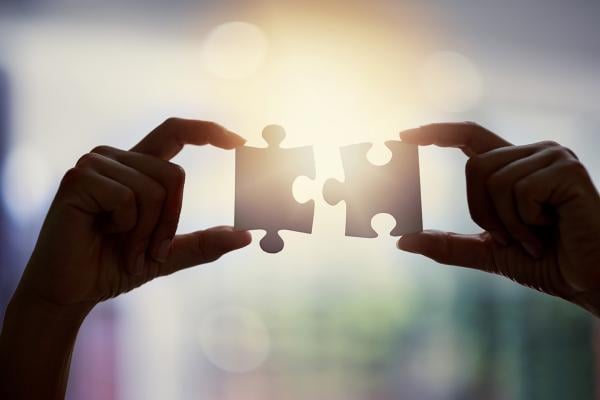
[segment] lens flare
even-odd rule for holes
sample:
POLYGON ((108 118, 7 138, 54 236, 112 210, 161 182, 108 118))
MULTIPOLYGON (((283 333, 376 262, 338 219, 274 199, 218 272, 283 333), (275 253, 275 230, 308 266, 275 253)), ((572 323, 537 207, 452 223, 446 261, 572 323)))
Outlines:
POLYGON ((268 357, 270 350, 270 339, 268 331, 260 316, 248 309, 237 307, 225 307, 213 311, 203 319, 199 330, 201 347, 208 359, 216 366, 226 371, 242 373, 251 371, 259 367, 268 357))
POLYGON ((268 46, 267 38, 260 28, 250 23, 236 21, 223 24, 215 28, 208 36, 205 42, 202 54, 205 68, 210 72, 218 77, 226 79, 239 79, 251 76, 262 65, 266 55, 268 46))

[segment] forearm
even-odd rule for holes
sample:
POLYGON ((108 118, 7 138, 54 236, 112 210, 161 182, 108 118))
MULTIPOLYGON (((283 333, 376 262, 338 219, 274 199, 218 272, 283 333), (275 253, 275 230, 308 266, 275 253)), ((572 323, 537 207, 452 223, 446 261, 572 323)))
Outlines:
POLYGON ((7 309, 2 332, 0 336, 0 397, 10 399, 60 399, 64 398, 68 378, 71 356, 79 329, 87 313, 84 309, 64 311, 62 307, 33 301, 23 296, 15 295, 7 309))

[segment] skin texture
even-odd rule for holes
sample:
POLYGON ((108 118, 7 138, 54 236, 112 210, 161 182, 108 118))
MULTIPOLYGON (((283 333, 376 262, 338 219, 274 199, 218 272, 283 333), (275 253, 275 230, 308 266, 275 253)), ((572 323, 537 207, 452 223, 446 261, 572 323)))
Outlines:
POLYGON ((431 230, 404 236, 398 241, 398 247, 403 250, 424 255, 440 263, 471 268, 504 276, 521 284, 564 299, 581 306, 595 315, 600 317, 600 197, 588 173, 572 151, 554 142, 544 142, 521 146, 515 146, 479 125, 472 123, 443 123, 428 125, 402 132, 401 137, 403 141, 423 146, 432 145, 460 148, 469 157, 466 166, 467 194, 471 217, 485 232, 469 235, 431 230))
POLYGON ((129 151, 102 146, 81 157, 74 168, 67 171, 46 217, 35 248, 7 311, 0 341, 0 398, 39 399, 64 398, 71 354, 79 328, 88 313, 97 303, 129 291, 157 277, 164 276, 188 267, 213 261, 228 252, 248 245, 252 239, 246 231, 235 231, 230 227, 218 227, 182 235, 175 235, 180 215, 185 174, 182 168, 168 161, 187 144, 200 145, 208 144, 224 149, 232 149, 243 144, 245 140, 215 123, 169 118, 129 151))

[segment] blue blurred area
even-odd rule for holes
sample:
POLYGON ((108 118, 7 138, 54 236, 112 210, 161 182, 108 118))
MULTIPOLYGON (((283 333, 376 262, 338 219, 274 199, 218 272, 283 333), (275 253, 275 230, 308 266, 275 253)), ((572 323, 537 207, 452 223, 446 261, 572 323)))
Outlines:
MULTIPOLYGON (((400 129, 434 120, 475 120, 518 144, 552 139, 574 149, 597 183, 600 176, 600 98, 599 2, 586 1, 439 1, 307 2, 245 1, 109 1, 97 2, 28 0, 0 2, 0 155, 2 194, 0 213, 0 312, 4 309, 31 250, 46 209, 63 172, 98 143, 127 149, 169 115, 217 120, 259 144, 261 127, 277 121, 287 127, 290 143, 319 145, 318 181, 341 171, 334 147, 358 140, 378 142, 391 137, 400 129), (205 45, 216 27, 231 21, 246 21, 261 28, 270 43, 264 61, 241 79, 232 80, 219 75, 219 70, 244 74, 248 68, 218 57, 231 49, 222 47, 207 55, 205 45), (428 81, 449 86, 446 91, 427 91, 428 81), (461 109, 446 110, 443 103, 462 104, 461 109)), ((286 250, 279 256, 263 255, 256 246, 206 266, 157 281, 97 308, 83 326, 74 356, 69 392, 70 399, 282 399, 585 399, 595 394, 595 323, 581 309, 483 273, 441 267, 423 259, 397 252, 389 238, 365 241, 343 238, 343 209, 327 207, 318 195, 314 235, 285 234, 286 250)), ((233 155, 208 149, 187 149, 175 160, 186 168, 188 178, 181 231, 233 221, 233 155)), ((424 149, 421 153, 425 226, 458 231, 474 231, 465 202, 462 154, 439 149, 424 149)), ((242 53, 257 44, 245 37, 242 53)))
MULTIPOLYGON (((10 122, 9 114, 9 85, 7 76, 1 68, 0 70, 0 165, 4 165, 4 161, 6 157, 10 122)), ((0 314, 3 318, 5 309, 11 294, 14 289, 14 284, 18 278, 19 271, 15 268, 4 267, 0 271, 0 314)), ((2 203, 0 203, 0 243, 9 243, 9 237, 12 226, 8 213, 2 203)), ((8 245, 0 254, 0 264, 4 266, 17 265, 13 249, 8 245)), ((3 183, 0 177, 0 185, 3 183)))

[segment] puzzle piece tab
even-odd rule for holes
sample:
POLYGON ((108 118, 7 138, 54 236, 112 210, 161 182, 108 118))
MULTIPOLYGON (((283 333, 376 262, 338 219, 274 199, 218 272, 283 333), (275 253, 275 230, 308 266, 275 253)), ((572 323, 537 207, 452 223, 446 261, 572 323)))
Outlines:
POLYGON ((345 173, 345 182, 340 182, 333 179, 326 181, 323 190, 324 199, 333 206, 343 200, 346 204, 346 236, 365 237, 370 238, 378 236, 371 226, 372 217, 380 213, 392 214, 396 221, 396 227, 389 233, 393 236, 399 236, 404 234, 422 231, 422 218, 418 150, 417 146, 396 141, 387 141, 386 146, 392 151, 392 159, 388 164, 381 166, 376 166, 367 161, 367 153, 372 145, 367 143, 345 146, 340 149, 345 173))
POLYGON ((236 149, 235 171, 236 179, 234 228, 242 230, 265 230, 266 234, 260 242, 261 249, 270 253, 277 253, 283 249, 284 243, 279 234, 279 230, 290 230, 307 233, 312 233, 314 210, 314 200, 301 204, 294 199, 292 192, 292 184, 299 175, 315 179, 315 162, 312 147, 283 148, 279 147, 286 135, 283 127, 271 125, 264 128, 262 136, 270 147, 258 148, 246 146, 236 149))

